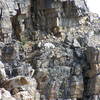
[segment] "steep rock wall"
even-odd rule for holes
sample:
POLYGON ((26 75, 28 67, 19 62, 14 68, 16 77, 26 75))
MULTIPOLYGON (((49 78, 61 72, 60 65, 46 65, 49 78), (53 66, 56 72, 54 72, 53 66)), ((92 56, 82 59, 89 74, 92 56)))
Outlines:
POLYGON ((45 0, 44 1, 38 0, 1 0, 0 5, 0 22, 1 20, 0 27, 1 31, 0 38, 0 57, 1 61, 0 68, 1 66, 0 75, 1 75, 0 80, 0 99, 6 100, 9 98, 13 100, 99 100, 100 89, 99 82, 100 78, 99 74, 100 64, 99 66, 100 60, 100 49, 99 45, 100 45, 99 39, 100 27, 100 23, 98 15, 89 12, 85 0, 49 0, 51 1, 45 0), (8 96, 4 95, 8 93, 8 96))

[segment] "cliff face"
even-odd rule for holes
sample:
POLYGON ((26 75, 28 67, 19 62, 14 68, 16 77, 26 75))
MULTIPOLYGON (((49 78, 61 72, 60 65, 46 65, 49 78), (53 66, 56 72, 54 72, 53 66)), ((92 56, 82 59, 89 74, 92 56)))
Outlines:
POLYGON ((99 79, 100 81, 100 37, 99 39, 100 33, 100 20, 98 15, 89 12, 88 8, 86 4, 85 0, 1 0, 0 3, 0 60, 1 58, 0 65, 0 99, 5 100, 9 99, 10 100, 99 100, 100 88, 99 79))

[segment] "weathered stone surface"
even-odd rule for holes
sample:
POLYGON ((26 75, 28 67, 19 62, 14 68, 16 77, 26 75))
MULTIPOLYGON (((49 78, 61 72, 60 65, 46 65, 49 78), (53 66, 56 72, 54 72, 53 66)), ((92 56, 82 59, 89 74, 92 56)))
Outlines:
POLYGON ((3 100, 17 100, 15 98, 11 96, 10 92, 6 90, 3 88, 1 88, 0 91, 0 99, 3 100))
POLYGON ((90 77, 94 77, 94 76, 99 74, 100 72, 100 64, 92 64, 91 67, 91 69, 87 71, 86 72, 86 76, 92 78, 90 77))
POLYGON ((15 99, 13 100, 22 100, 20 99, 27 100, 40 100, 40 96, 39 95, 40 95, 37 90, 36 87, 37 89, 37 84, 35 79, 33 77, 32 79, 27 77, 22 77, 18 76, 20 77, 13 78, 9 80, 5 80, 3 84, 2 83, 2 87, 6 88, 7 90, 11 91, 11 92, 14 96, 15 99), (38 95, 38 98, 37 96, 38 95))
POLYGON ((100 58, 100 52, 99 48, 100 44, 100 24, 99 17, 95 14, 89 13, 85 0, 27 0, 1 0, 0 5, 0 46, 0 60, 3 62, 0 62, 0 86, 6 89, 0 89, 4 91, 5 95, 0 99, 5 100, 9 99, 10 100, 99 100, 100 88, 99 84, 100 78, 99 74, 100 72, 100 58), (6 90, 10 91, 9 94, 6 90), (6 96, 6 92, 8 95, 10 96, 6 96))
POLYGON ((99 55, 100 51, 97 47, 97 49, 93 47, 88 47, 86 53, 88 63, 95 64, 99 64, 100 62, 100 58, 99 60, 100 56, 99 58, 100 54, 99 55))
POLYGON ((5 70, 4 65, 0 60, 0 82, 1 82, 7 78, 7 76, 5 70))
POLYGON ((28 87, 28 85, 31 86, 32 85, 35 89, 37 86, 37 84, 35 79, 31 79, 27 77, 22 76, 24 77, 21 76, 17 76, 17 77, 9 79, 4 82, 3 87, 4 87, 9 90, 10 89, 11 91, 11 89, 23 86, 27 85, 28 87))
POLYGON ((95 76, 89 80, 88 87, 87 86, 88 90, 87 93, 91 95, 95 95, 93 94, 98 95, 100 92, 100 86, 99 88, 100 84, 99 83, 100 79, 100 75, 96 75, 98 76, 95 76), (89 83, 90 83, 90 84, 89 85, 89 83))
POLYGON ((14 95, 14 96, 16 99, 17 100, 22 100, 20 99, 25 100, 34 100, 34 98, 32 98, 32 96, 26 91, 22 91, 24 92, 20 92, 14 95))

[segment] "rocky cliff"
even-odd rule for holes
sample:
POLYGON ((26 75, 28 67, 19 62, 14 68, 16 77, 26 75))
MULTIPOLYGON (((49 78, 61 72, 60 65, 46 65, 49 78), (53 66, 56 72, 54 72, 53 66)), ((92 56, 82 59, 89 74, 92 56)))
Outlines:
POLYGON ((100 39, 100 19, 98 15, 93 13, 90 13, 85 0, 1 0, 0 3, 0 61, 0 100, 59 100, 99 100, 100 98, 100 39))

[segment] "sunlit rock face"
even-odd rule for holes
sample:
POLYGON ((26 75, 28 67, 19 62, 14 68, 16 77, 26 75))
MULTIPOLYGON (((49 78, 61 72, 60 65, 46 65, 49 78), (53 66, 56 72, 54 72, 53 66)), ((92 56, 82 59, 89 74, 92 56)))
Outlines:
MULTIPOLYGON (((3 37, 4 41, 0 41, 0 82, 0 100, 58 100, 99 100, 100 96, 100 37, 100 24, 99 17, 95 14, 88 11, 88 7, 85 0, 0 0, 0 18, 1 23, 0 35, 1 39, 3 37), (4 36, 1 36, 1 32, 4 35, 4 36)), ((95 1, 94 5, 97 2, 95 1)), ((97 11, 92 11, 95 12, 97 11)))
POLYGON ((88 7, 91 12, 99 14, 100 17, 100 0, 86 0, 88 7))

